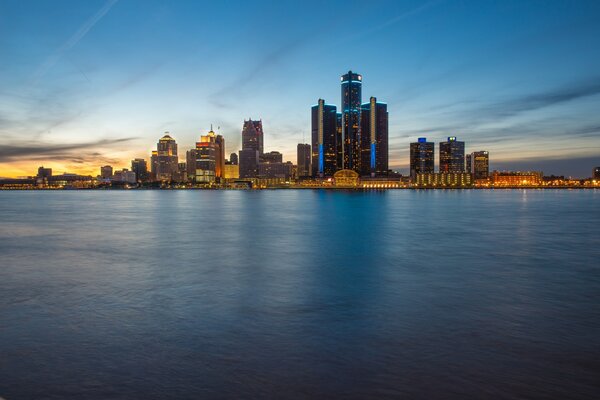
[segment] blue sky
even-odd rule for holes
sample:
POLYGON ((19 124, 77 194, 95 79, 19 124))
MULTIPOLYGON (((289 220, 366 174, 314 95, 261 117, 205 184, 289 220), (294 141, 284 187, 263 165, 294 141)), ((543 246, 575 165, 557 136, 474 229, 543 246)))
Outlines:
POLYGON ((214 124, 226 138, 227 153, 239 150, 241 129, 244 118, 263 119, 266 150, 278 150, 294 163, 296 143, 310 139, 310 107, 319 98, 340 105, 339 75, 350 69, 363 74, 363 101, 373 95, 388 104, 390 119, 390 166, 406 173, 408 169, 408 144, 422 135, 436 142, 453 135, 466 142, 467 151, 490 150, 492 169, 543 169, 545 173, 587 177, 600 160, 600 3, 596 1, 283 1, 279 2, 189 1, 25 1, 1 0, 0 5, 0 161, 0 176, 31 175, 39 164, 61 171, 98 173, 98 167, 106 163, 125 168, 133 157, 147 157, 164 131, 169 131, 179 144, 180 156, 214 124))

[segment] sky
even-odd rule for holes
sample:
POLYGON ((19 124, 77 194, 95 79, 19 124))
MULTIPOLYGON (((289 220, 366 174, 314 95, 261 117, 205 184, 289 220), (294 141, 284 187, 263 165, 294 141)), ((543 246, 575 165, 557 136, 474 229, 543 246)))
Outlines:
POLYGON ((489 150, 491 170, 543 170, 545 174, 590 177, 592 168, 600 165, 600 1, 453 0, 413 1, 186 1, 124 0, 46 1, 0 0, 0 177, 33 176, 39 166, 52 167, 55 173, 70 172, 97 175, 102 164, 127 169, 134 157, 148 158, 160 137, 167 131, 178 142, 180 159, 213 124, 225 138, 227 154, 239 150, 244 119, 263 119, 265 151, 278 151, 295 164, 297 143, 310 141, 310 108, 320 98, 340 106, 340 75, 350 70, 363 75, 363 102, 373 95, 389 105, 390 168, 408 173, 409 143, 422 136, 437 143, 452 135, 466 142, 466 152, 489 150))

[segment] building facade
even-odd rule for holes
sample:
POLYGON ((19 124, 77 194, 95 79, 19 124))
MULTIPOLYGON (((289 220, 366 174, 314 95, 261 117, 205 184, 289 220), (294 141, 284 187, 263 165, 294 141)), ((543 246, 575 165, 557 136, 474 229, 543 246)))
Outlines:
POLYGON ((361 117, 361 176, 383 176, 388 174, 388 119, 387 104, 378 102, 375 97, 371 97, 369 103, 362 104, 361 117))
POLYGON ((439 173, 417 173, 412 183, 414 187, 427 188, 463 188, 472 187, 473 183, 473 179, 471 174, 466 172, 456 173, 447 173, 441 172, 439 173))
POLYGON ((466 171, 472 174, 474 179, 477 180, 485 179, 489 178, 489 152, 485 151, 479 151, 466 155, 466 171))
POLYGON ((162 181, 169 181, 173 179, 173 175, 177 174, 178 170, 178 153, 176 141, 166 132, 164 136, 159 141, 157 145, 157 150, 155 162, 156 179, 162 181))
POLYGON ((262 120, 256 121, 249 119, 244 121, 242 132, 242 150, 253 149, 259 152, 259 156, 262 156, 264 149, 264 135, 263 131, 262 120))
POLYGON ((252 148, 244 149, 239 151, 239 178, 256 178, 258 175, 259 155, 259 151, 252 148))
POLYGON ((326 104, 323 99, 319 99, 318 104, 312 107, 311 114, 312 140, 312 176, 321 177, 332 176, 337 169, 337 110, 335 105, 326 104))
POLYGON ((311 144, 305 144, 299 143, 297 146, 297 176, 300 178, 308 177, 311 176, 311 144))
POLYGON ((439 172, 446 173, 458 173, 465 172, 465 143, 456 140, 456 137, 448 137, 446 142, 441 142, 439 152, 439 172))
POLYGON ((140 182, 144 182, 148 180, 149 176, 147 165, 147 163, 145 159, 137 158, 131 161, 131 170, 135 173, 136 177, 136 181, 140 182))
POLYGON ((342 165, 337 169, 347 169, 355 171, 360 174, 361 170, 361 114, 362 92, 362 76, 351 71, 341 76, 341 87, 342 139, 342 165))
POLYGON ((416 179, 417 174, 430 173, 434 173, 434 152, 435 144, 432 142, 427 142, 427 138, 419 138, 418 141, 410 144, 410 176, 412 180, 416 179))

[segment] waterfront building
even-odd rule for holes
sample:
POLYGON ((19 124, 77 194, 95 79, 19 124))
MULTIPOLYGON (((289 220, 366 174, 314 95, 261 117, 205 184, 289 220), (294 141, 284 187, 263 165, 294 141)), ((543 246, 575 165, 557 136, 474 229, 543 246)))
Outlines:
POLYGON ((361 173, 361 113, 362 91, 362 76, 351 71, 347 73, 341 76, 341 86, 342 138, 342 165, 337 168, 342 169, 349 169, 361 173))
POLYGON ((336 168, 341 169, 343 165, 343 130, 342 125, 343 115, 341 112, 337 112, 336 115, 336 168))
POLYGON ((157 145, 156 170, 156 180, 169 181, 173 179, 173 175, 178 172, 178 161, 177 144, 167 131, 164 136, 159 141, 157 145))
MULTIPOLYGON (((202 135, 199 142, 196 142, 196 147, 195 151, 189 153, 189 162, 193 160, 193 179, 195 183, 204 184, 212 184, 218 181, 222 176, 224 168, 224 138, 220 135, 216 135, 212 128, 207 135, 202 135)), ((188 168, 188 177, 191 170, 191 168, 188 168)))
POLYGON ((112 178, 113 174, 113 167, 109 165, 105 165, 105 166, 100 167, 100 177, 103 179, 108 179, 112 178))
POLYGON ((225 164, 224 169, 224 173, 223 178, 226 179, 239 179, 240 175, 239 174, 239 165, 237 164, 233 164, 230 162, 229 164, 225 164))
POLYGON ((491 182, 494 187, 520 187, 541 186, 543 181, 543 173, 540 171, 493 171, 491 175, 491 182))
POLYGON ((333 185, 337 187, 352 188, 359 187, 360 183, 360 177, 359 173, 353 170, 343 169, 345 170, 340 170, 336 172, 333 176, 333 185))
POLYGON ((475 180, 487 179, 489 176, 489 152, 485 151, 478 151, 466 155, 466 171, 472 174, 475 180))
POLYGON ((299 143, 297 146, 297 173, 296 175, 300 178, 311 176, 311 144, 303 144, 299 143))
POLYGON ((137 158, 131 161, 131 170, 135 173, 136 177, 137 182, 143 182, 148 180, 148 172, 147 163, 145 159, 139 158, 137 158))
POLYGON ((124 183, 135 184, 137 181, 136 173, 127 169, 121 169, 123 170, 119 170, 115 171, 113 175, 111 180, 115 182, 120 182, 124 183))
POLYGON ((414 187, 425 188, 463 188, 472 187, 473 183, 473 179, 471 174, 466 172, 451 173, 441 172, 436 173, 417 173, 412 183, 414 187))
POLYGON ((234 165, 238 165, 238 157, 237 153, 231 153, 230 156, 230 164, 234 165))
POLYGON ((417 174, 426 173, 434 173, 434 152, 435 144, 432 142, 427 142, 426 138, 418 138, 418 141, 410 144, 410 175, 411 179, 415 179, 417 174))
POLYGON ((158 153, 157 151, 153 151, 151 152, 150 165, 151 169, 150 173, 151 177, 151 180, 156 180, 157 178, 158 157, 158 153))
POLYGON ((377 101, 376 97, 371 97, 369 102, 362 105, 361 112, 361 176, 380 176, 387 175, 388 171, 388 117, 387 104, 383 103, 377 101))
POLYGON ((52 169, 50 168, 45 168, 42 166, 41 165, 38 169, 37 178, 46 178, 46 179, 52 176, 52 169))
POLYGON ((592 178, 595 179, 600 179, 600 167, 595 167, 593 171, 592 178))
POLYGON ((282 163, 283 161, 283 157, 281 153, 277 151, 270 151, 272 152, 264 153, 261 155, 259 159, 261 163, 282 163))
POLYGON ((458 173, 465 172, 465 143, 456 140, 456 137, 448 137, 447 142, 440 142, 439 157, 439 172, 445 172, 458 173))
POLYGON ((263 152, 264 142, 264 135, 263 131, 262 120, 256 121, 250 120, 244 120, 244 123, 242 131, 242 150, 253 149, 259 152, 259 156, 262 156, 263 152))
POLYGON ((284 163, 282 162, 276 162, 260 163, 258 171, 258 178, 264 179, 275 178, 282 178, 289 182, 293 174, 293 164, 289 161, 284 163))
POLYGON ((312 106, 311 113, 312 137, 312 176, 319 177, 332 176, 337 169, 337 109, 335 105, 326 104, 323 99, 319 99, 317 105, 312 106))
POLYGON ((244 149, 239 151, 239 174, 240 178, 256 178, 258 175, 259 155, 259 151, 252 148, 244 149))

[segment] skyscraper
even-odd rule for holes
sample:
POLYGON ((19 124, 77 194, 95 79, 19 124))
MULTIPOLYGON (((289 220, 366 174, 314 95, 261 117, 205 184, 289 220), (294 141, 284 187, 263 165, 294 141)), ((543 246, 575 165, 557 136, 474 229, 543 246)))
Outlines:
POLYGON ((260 157, 263 153, 263 143, 264 137, 263 133, 262 120, 256 121, 250 119, 244 122, 242 133, 242 150, 253 149, 258 151, 260 157))
POLYGON ((239 151, 239 178, 256 178, 258 175, 259 151, 252 148, 247 148, 239 151))
POLYGON ((595 167, 593 171, 593 173, 592 177, 595 179, 600 179, 600 167, 595 167))
POLYGON ((433 142, 427 142, 427 138, 419 138, 417 142, 410 143, 410 173, 411 179, 415 179, 417 174, 424 173, 434 173, 434 148, 435 146, 433 142))
POLYGON ((375 97, 371 97, 369 103, 362 104, 361 127, 361 175, 382 176, 387 174, 388 170, 388 119, 387 104, 378 102, 375 97))
POLYGON ((311 117, 312 123, 312 175, 318 177, 331 176, 337 171, 337 145, 336 141, 337 131, 337 111, 335 105, 325 104, 324 99, 319 99, 318 104, 312 107, 311 117))
POLYGON ((230 160, 229 160, 231 165, 238 165, 238 154, 236 153, 231 153, 230 156, 230 160))
POLYGON ((341 76, 341 81, 342 135, 343 139, 342 152, 343 169, 350 169, 360 173, 361 171, 361 114, 362 76, 351 71, 341 76))
POLYGON ((139 158, 137 158, 131 161, 131 168, 132 172, 134 172, 136 176, 136 181, 141 182, 146 181, 148 178, 148 172, 146 160, 139 158))
MULTIPOLYGON (((216 135, 212 128, 207 135, 202 135, 199 142, 197 142, 195 151, 190 151, 188 158, 194 157, 194 179, 196 183, 208 184, 217 182, 222 176, 224 168, 224 138, 220 135, 216 135)), ((191 170, 188 167, 188 176, 191 170)))
POLYGON ((297 173, 298 177, 307 177, 311 175, 311 144, 303 144, 299 143, 297 146, 297 173))
POLYGON ((174 174, 178 173, 178 165, 177 144, 175 140, 166 132, 164 136, 159 141, 157 145, 156 174, 156 178, 159 180, 171 180, 174 174))
POLYGON ((471 173, 474 179, 487 179, 489 176, 489 153, 486 151, 478 151, 467 155, 467 167, 466 172, 471 173))
POLYGON ((456 140, 456 137, 448 137, 447 142, 440 142, 439 159, 439 172, 447 172, 456 173, 465 172, 465 143, 456 140))
POLYGON ((336 162, 337 170, 343 169, 343 130, 342 123, 343 117, 341 112, 337 112, 336 115, 336 162))

